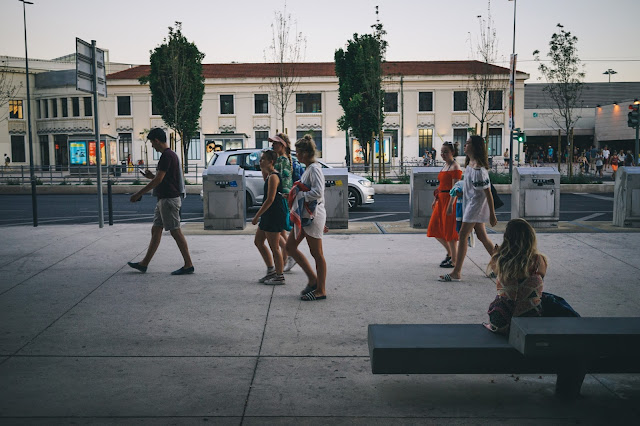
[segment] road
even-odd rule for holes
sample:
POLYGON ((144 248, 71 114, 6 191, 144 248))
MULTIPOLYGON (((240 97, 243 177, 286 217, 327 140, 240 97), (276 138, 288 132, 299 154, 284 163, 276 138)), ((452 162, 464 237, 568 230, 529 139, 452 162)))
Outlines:
MULTIPOLYGON (((95 195, 38 195, 39 225, 97 223, 98 202, 95 195)), ((562 194, 560 204, 560 221, 584 220, 611 221, 613 208, 613 194, 562 194)), ((377 194, 375 204, 358 207, 350 213, 350 221, 371 221, 380 222, 409 220, 409 198, 407 194, 392 195, 388 194, 377 194)), ((129 195, 115 194, 113 198, 113 215, 114 223, 148 223, 152 222, 155 199, 146 194, 139 203, 129 203, 129 195)), ((32 225, 31 195, 0 195, 0 227, 24 225, 32 225)), ((203 208, 199 196, 187 196, 183 204, 182 215, 183 221, 203 221, 203 208)), ((497 211, 498 219, 502 221, 510 219, 510 194, 500 194, 505 205, 497 211)), ((249 222, 258 208, 250 208, 247 216, 249 222)), ((105 223, 108 223, 106 195, 104 199, 105 223)))

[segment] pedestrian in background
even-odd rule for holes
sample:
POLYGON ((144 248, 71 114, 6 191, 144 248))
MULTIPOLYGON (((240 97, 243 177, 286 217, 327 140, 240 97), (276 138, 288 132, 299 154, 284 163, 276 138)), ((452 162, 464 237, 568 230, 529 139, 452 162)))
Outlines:
MULTIPOLYGON (((272 143, 272 148, 278 155, 275 165, 275 170, 279 172, 282 183, 282 193, 285 201, 292 186, 293 166, 293 162, 291 154, 291 144, 288 135, 283 133, 279 133, 267 139, 272 143)), ((286 241, 288 237, 288 232, 291 228, 285 224, 285 227, 281 233, 280 242, 279 242, 284 264, 283 272, 287 272, 291 270, 296 263, 292 256, 288 256, 286 249, 286 241)))
POLYGON ((615 181, 616 176, 619 164, 619 158, 617 152, 618 151, 614 151, 610 158, 610 162, 612 170, 612 179, 615 181))
POLYGON ((610 163, 609 158, 610 160, 610 150, 609 150, 607 145, 606 144, 604 148, 602 151, 603 156, 604 170, 606 171, 610 163))
POLYGON ((448 214, 447 209, 451 197, 449 193, 453 186, 462 176, 462 172, 458 164, 455 159, 455 154, 456 150, 451 142, 445 142, 441 149, 441 156, 445 163, 438 175, 439 186, 434 192, 434 200, 432 204, 432 214, 428 225, 427 236, 435 238, 446 249, 446 258, 440 263, 440 267, 446 268, 450 268, 454 267, 457 251, 457 246, 458 234, 456 228, 456 219, 455 214, 448 214))
POLYGON ((5 152, 4 157, 4 162, 5 168, 8 168, 10 164, 10 161, 11 163, 10 156, 9 158, 5 152))
POLYGON ((488 171, 489 166, 486 145, 482 137, 475 135, 469 138, 465 144, 464 151, 467 156, 465 163, 463 198, 463 221, 458 237, 457 257, 455 261, 455 266, 451 273, 440 276, 439 281, 460 281, 462 267, 467 251, 467 239, 472 231, 475 230, 476 236, 482 243, 489 254, 493 254, 494 247, 486 232, 485 222, 490 222, 491 226, 495 226, 497 221, 488 171))
POLYGON ((264 185, 264 201, 252 221, 253 225, 259 224, 254 240, 254 244, 258 249, 267 267, 267 271, 264 277, 260 278, 258 282, 268 285, 280 285, 285 284, 283 269, 284 265, 279 242, 281 234, 285 227, 287 210, 283 201, 283 186, 280 174, 274 167, 279 154, 272 150, 267 150, 262 153, 260 160, 260 168, 267 175, 264 185), (270 251, 265 245, 265 240, 269 243, 270 251))
POLYGON ((152 190, 157 199, 151 233, 151 239, 144 259, 139 262, 128 262, 129 266, 144 273, 153 257, 160 243, 163 229, 170 232, 177 244, 183 258, 184 264, 180 269, 171 272, 172 275, 182 275, 194 273, 194 269, 188 248, 187 242, 180 228, 180 210, 184 193, 184 181, 179 160, 175 152, 168 147, 165 131, 159 128, 154 128, 148 133, 147 138, 155 150, 161 154, 155 176, 151 171, 139 172, 152 181, 129 198, 132 203, 140 200, 143 194, 152 190))
POLYGON ((508 168, 510 160, 509 155, 509 148, 505 149, 504 154, 503 152, 504 166, 506 168, 508 168))
POLYGON ((601 179, 603 176, 604 157, 601 150, 596 153, 595 159, 596 173, 601 179))
POLYGON ((305 224, 301 225, 301 232, 307 242, 311 255, 315 261, 315 272, 311 267, 309 262, 298 248, 301 239, 296 237, 296 233, 292 230, 287 241, 287 251, 296 261, 306 274, 308 283, 301 293, 301 301, 313 301, 326 299, 326 283, 327 267, 323 252, 322 238, 325 231, 326 215, 324 203, 324 191, 325 185, 322 167, 315 159, 316 151, 315 143, 310 135, 306 135, 295 143, 297 159, 305 165, 306 169, 299 182, 294 185, 289 197, 290 202, 293 198, 302 198, 306 207, 302 212, 302 218, 305 224), (301 188, 309 189, 304 192, 301 188), (311 205, 316 206, 313 211, 311 205))

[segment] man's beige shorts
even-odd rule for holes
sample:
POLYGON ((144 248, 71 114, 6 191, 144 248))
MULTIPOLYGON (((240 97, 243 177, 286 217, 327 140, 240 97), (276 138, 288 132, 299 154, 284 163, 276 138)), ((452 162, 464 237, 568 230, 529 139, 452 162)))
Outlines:
POLYGON ((166 232, 180 228, 180 210, 182 198, 178 197, 175 198, 167 198, 159 199, 155 208, 154 215, 153 226, 163 227, 166 232))

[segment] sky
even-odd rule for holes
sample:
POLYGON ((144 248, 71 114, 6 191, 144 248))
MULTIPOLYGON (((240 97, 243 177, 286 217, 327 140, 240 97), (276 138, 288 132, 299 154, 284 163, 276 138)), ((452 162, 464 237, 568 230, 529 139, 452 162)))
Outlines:
MULTIPOLYGON (((98 47, 109 49, 110 61, 138 64, 149 64, 149 51, 161 43, 175 21, 182 22, 183 34, 205 54, 204 63, 265 62, 265 52, 271 41, 271 28, 275 11, 284 8, 283 0, 106 0, 30 0, 35 4, 27 6, 27 29, 29 58, 50 59, 75 52, 75 36, 87 41, 96 40, 98 47)), ((305 62, 331 62, 336 49, 344 47, 354 33, 369 33, 376 20, 375 5, 379 6, 379 18, 387 32, 388 49, 386 59, 390 61, 473 60, 480 30, 480 21, 488 17, 488 0, 287 0, 287 11, 297 23, 297 30, 306 37, 305 62)), ((609 69, 616 71, 611 82, 640 81, 640 0, 517 0, 515 47, 518 58, 518 70, 530 73, 529 83, 544 82, 531 53, 538 48, 545 57, 550 39, 559 23, 578 38, 578 54, 583 62, 587 82, 606 82, 610 76, 602 74, 609 69)), ((0 0, 0 55, 24 57, 24 33, 22 3, 17 0, 0 0)), ((498 64, 508 67, 513 45, 514 1, 492 0, 491 15, 496 31, 498 46, 498 64)))

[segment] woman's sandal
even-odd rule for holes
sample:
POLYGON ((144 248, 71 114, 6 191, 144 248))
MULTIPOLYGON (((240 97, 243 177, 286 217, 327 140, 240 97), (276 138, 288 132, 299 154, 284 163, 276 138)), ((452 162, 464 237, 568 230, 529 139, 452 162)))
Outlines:
POLYGON ((441 262, 440 267, 446 267, 445 265, 449 262, 450 264, 451 260, 451 257, 447 255, 445 259, 441 262))
POLYGON ((446 262, 443 261, 440 265, 440 267, 445 268, 453 268, 456 266, 451 262, 453 261, 449 258, 446 262))
POLYGON ((316 296, 313 291, 311 291, 307 293, 303 295, 302 294, 301 300, 304 301, 311 301, 322 300, 326 299, 326 295, 320 296, 316 296))
POLYGON ((449 274, 445 274, 441 276, 440 276, 438 280, 438 281, 443 282, 459 282, 462 280, 459 278, 450 277, 452 276, 449 274))
POLYGON ((310 284, 306 284, 308 285, 300 292, 300 295, 306 295, 307 293, 315 291, 317 288, 317 284, 316 284, 312 286, 310 284))

